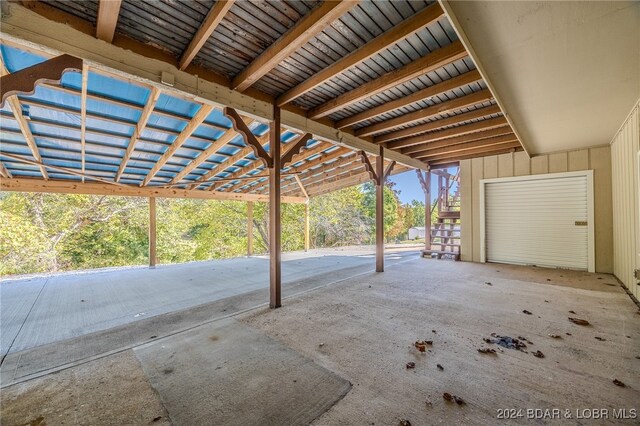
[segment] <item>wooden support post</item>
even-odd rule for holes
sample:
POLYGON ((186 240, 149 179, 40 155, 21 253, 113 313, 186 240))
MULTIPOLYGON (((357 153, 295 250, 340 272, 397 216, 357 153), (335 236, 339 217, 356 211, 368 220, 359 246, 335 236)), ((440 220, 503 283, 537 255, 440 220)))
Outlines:
POLYGON ((310 234, 309 207, 309 203, 308 201, 305 205, 305 211, 304 232, 304 247, 306 253, 309 250, 310 246, 310 234))
MULTIPOLYGON (((425 250, 431 250, 431 226, 432 228, 431 219, 431 171, 427 171, 425 174, 425 238, 425 250)), ((422 173, 421 170, 417 172, 422 173)))
POLYGON ((376 244, 376 272, 384 272, 384 158, 383 153, 384 149, 381 145, 380 148, 379 155, 376 162, 376 244))
POLYGON ((156 249, 157 245, 156 220, 156 197, 149 197, 149 264, 150 268, 155 268, 157 261, 157 254, 156 249))
POLYGON ((253 212, 254 202, 248 202, 247 205, 247 255, 252 257, 253 253, 253 212))
POLYGON ((281 171, 281 142, 280 140, 281 132, 280 107, 274 106, 273 120, 270 124, 270 150, 271 164, 269 170, 269 218, 270 230, 269 234, 270 274, 270 308, 277 308, 281 306, 281 201, 280 197, 281 193, 280 179, 281 171))

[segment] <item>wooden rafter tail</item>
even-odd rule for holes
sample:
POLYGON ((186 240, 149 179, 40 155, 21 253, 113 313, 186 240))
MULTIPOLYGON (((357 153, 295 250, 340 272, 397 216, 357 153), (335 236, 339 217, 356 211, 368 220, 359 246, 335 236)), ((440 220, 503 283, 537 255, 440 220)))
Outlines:
POLYGON ((281 167, 285 167, 292 160, 295 155, 299 154, 301 150, 305 147, 308 141, 312 139, 312 136, 309 132, 298 138, 286 152, 282 155, 281 160, 281 167))
POLYGON ((121 162, 118 170, 116 174, 115 181, 118 182, 123 174, 129 160, 135 149, 136 144, 148 122, 149 119, 161 94, 161 91, 155 87, 153 87, 141 114, 137 124, 131 137, 124 156, 121 162))
POLYGON ((215 30, 226 14, 233 5, 236 0, 218 0, 212 7, 188 46, 183 53, 179 63, 179 69, 182 70, 186 69, 187 67, 195 57, 215 30))
POLYGON ((386 181, 386 180, 391 173, 393 169, 396 164, 396 161, 391 161, 387 166, 383 174, 383 182, 386 181))
POLYGON ((369 174, 371 178, 374 182, 378 182, 378 177, 373 166, 370 161, 368 157, 364 151, 361 150, 357 152, 362 162, 365 167, 365 169, 369 174))
POLYGON ((44 82, 58 84, 65 72, 81 72, 83 67, 83 60, 70 55, 65 54, 24 69, 2 76, 0 80, 1 101, 0 107, 3 107, 8 96, 21 94, 28 95, 34 94, 37 85, 44 82))
POLYGON ((224 107, 224 113, 231 121, 234 129, 243 136, 246 144, 252 148, 256 156, 264 163, 266 167, 271 167, 273 163, 273 159, 266 151, 253 134, 235 109, 228 107, 224 107))

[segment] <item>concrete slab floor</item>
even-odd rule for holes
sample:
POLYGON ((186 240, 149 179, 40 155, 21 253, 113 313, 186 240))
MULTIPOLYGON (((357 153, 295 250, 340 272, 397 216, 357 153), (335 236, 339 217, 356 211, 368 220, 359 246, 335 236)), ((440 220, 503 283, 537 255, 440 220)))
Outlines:
MULTIPOLYGON (((56 274, 48 276, 3 280, 0 284, 0 356, 4 357, 9 351, 14 352, 107 329, 164 313, 175 311, 263 288, 268 287, 268 256, 250 257, 172 265, 161 265, 154 269, 141 267, 56 274)), ((374 249, 370 247, 346 247, 341 249, 323 249, 283 254, 283 285, 321 275, 327 271, 345 271, 346 276, 351 276, 350 268, 372 267, 374 249)), ((386 255, 391 263, 401 256, 414 255, 415 247, 391 249, 386 255)))
MULTIPOLYGON (((597 424, 602 423, 636 424, 637 419, 614 419, 613 409, 625 409, 628 416, 640 410, 640 319, 638 308, 610 275, 491 264, 484 265, 416 258, 389 266, 384 274, 365 273, 329 286, 287 298, 279 310, 257 309, 237 315, 236 319, 276 340, 352 383, 352 388, 347 395, 312 424, 317 425, 395 425, 405 418, 415 425, 442 424, 477 424, 498 423, 498 410, 513 409, 516 416, 510 423, 529 423, 526 409, 560 409, 560 419, 540 419, 537 423, 597 424), (492 333, 513 337, 524 336, 532 343, 523 352, 483 342, 492 333), (608 409, 606 421, 580 419, 596 409, 608 409), (418 352, 412 344, 420 338, 434 341, 425 354, 418 352), (467 404, 459 405, 445 401, 442 396, 445 391, 462 397, 467 404), (579 326, 567 320, 570 316, 589 320, 590 326, 579 326), (480 354, 477 348, 496 348, 497 354, 480 354), (531 353, 539 349, 545 358, 534 357, 531 353), (624 382, 626 387, 615 386, 614 379, 624 382), (415 362, 415 369, 406 369, 407 362, 415 362)), ((2 389, 2 424, 13 424, 4 413, 33 412, 26 388, 59 392, 65 385, 45 387, 58 375, 49 375, 2 389)), ((96 389, 87 389, 78 400, 75 396, 38 400, 38 410, 59 410, 69 413, 80 405, 105 414, 122 410, 117 401, 106 407, 100 404, 104 395, 96 389)), ((65 375, 79 368, 100 370, 102 364, 117 354, 59 372, 65 375)), ((130 384, 108 384, 115 391, 130 384)), ((199 412, 202 408, 195 401, 189 409, 199 412)), ((132 417, 128 424, 147 424, 132 417)), ((34 419, 22 417, 23 424, 34 419)), ((99 421, 93 424, 113 424, 99 421)))

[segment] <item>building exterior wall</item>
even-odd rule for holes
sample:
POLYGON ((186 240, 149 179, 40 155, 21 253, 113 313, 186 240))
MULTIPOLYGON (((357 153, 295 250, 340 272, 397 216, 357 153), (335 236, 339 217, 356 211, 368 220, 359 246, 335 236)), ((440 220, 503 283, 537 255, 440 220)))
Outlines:
POLYGON ((613 191, 613 235, 614 273, 636 297, 640 297, 640 293, 632 271, 638 266, 636 262, 637 250, 636 244, 638 220, 640 213, 640 207, 638 203, 638 153, 640 149, 640 104, 638 102, 611 143, 613 191))
POLYGON ((613 229, 611 187, 611 151, 609 145, 587 149, 543 155, 530 158, 523 152, 519 152, 460 161, 461 209, 461 260, 480 262, 480 217, 479 180, 484 179, 586 170, 594 170, 595 259, 597 272, 609 273, 613 272, 613 229))

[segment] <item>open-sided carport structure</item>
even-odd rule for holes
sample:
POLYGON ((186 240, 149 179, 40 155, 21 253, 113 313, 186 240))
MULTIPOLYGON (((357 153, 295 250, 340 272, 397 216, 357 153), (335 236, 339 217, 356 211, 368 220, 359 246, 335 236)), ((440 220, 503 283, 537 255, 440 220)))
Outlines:
POLYGON ((432 167, 446 167, 462 159, 518 151, 525 149, 479 68, 440 4, 426 1, 201 1, 184 2, 84 1, 2 2, 2 59, 2 190, 100 194, 150 197, 152 263, 154 258, 154 197, 185 197, 270 202, 271 307, 280 306, 280 202, 306 203, 307 198, 372 179, 377 187, 377 271, 383 271, 382 189, 387 175, 412 168, 427 171, 432 167))

